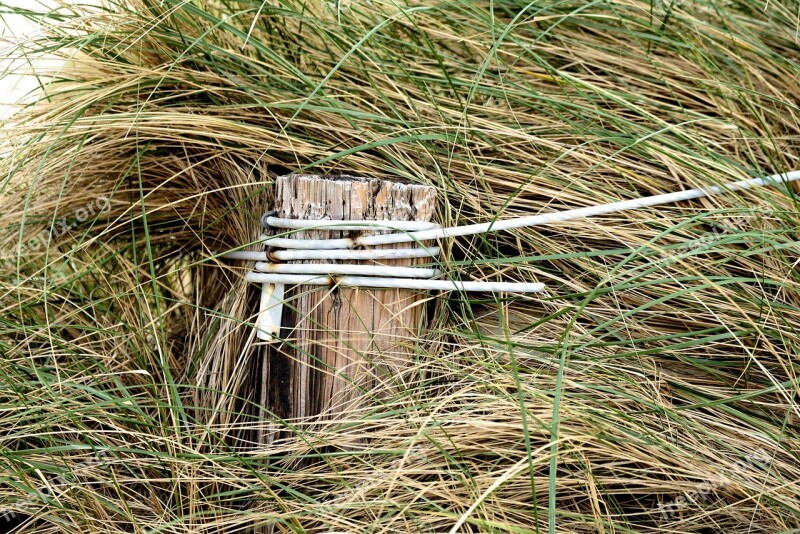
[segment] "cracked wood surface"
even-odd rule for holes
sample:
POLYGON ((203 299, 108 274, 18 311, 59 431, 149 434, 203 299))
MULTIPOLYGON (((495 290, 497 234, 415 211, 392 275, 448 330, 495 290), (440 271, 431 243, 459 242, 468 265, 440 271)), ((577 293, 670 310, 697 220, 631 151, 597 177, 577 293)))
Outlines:
MULTIPOLYGON (((332 288, 311 286, 287 288, 281 334, 282 342, 271 345, 262 365, 262 404, 278 416, 285 419, 337 417, 375 399, 376 393, 398 379, 398 370, 411 356, 418 331, 422 328, 424 292, 400 289, 332 288)), ((432 187, 348 176, 289 175, 276 179, 275 202, 279 217, 302 219, 431 221, 434 215, 436 191, 432 187)), ((294 239, 317 239, 370 235, 382 232, 313 230, 291 234, 294 239)), ((413 265, 431 260, 425 258, 361 263, 393 265, 413 265)), ((385 245, 377 248, 402 248, 415 245, 385 245)), ((276 437, 273 433, 260 441, 270 442, 276 437)), ((332 263, 336 260, 320 260, 319 263, 332 263)))

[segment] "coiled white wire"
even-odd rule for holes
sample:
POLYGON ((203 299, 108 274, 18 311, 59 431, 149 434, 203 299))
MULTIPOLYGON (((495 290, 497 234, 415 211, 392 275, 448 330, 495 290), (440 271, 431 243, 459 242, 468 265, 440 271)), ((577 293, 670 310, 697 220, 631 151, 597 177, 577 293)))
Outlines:
MULTIPOLYGON (((259 251, 235 251, 224 254, 224 258, 256 261, 255 271, 247 273, 246 280, 261 284, 262 290, 259 314, 256 323, 256 333, 260 339, 270 341, 276 339, 280 331, 286 285, 310 285, 431 290, 492 291, 543 291, 544 284, 524 284, 520 286, 510 283, 462 282, 435 279, 442 273, 436 268, 391 266, 349 263, 317 263, 289 264, 280 262, 301 260, 359 261, 392 260, 418 258, 438 258, 440 248, 436 246, 421 246, 416 248, 384 249, 323 249, 319 250, 301 249, 259 251)), ((385 230, 407 232, 422 231, 439 228, 435 223, 408 221, 346 221, 282 219, 281 228, 293 230, 305 230, 312 229, 338 231, 347 230, 385 230)), ((269 240, 269 236, 263 235, 259 238, 264 241, 269 240)))
POLYGON ((264 218, 265 227, 289 230, 381 230, 394 232, 353 238, 315 239, 296 239, 263 235, 259 239, 273 250, 269 252, 233 251, 222 254, 223 258, 256 261, 256 270, 245 275, 248 281, 262 284, 262 300, 257 332, 261 339, 271 340, 279 331, 285 284, 436 290, 536 293, 544 290, 544 283, 466 281, 436 280, 441 273, 438 269, 354 264, 282 264, 283 261, 314 260, 356 261, 429 257, 436 258, 440 251, 439 247, 423 245, 424 241, 542 225, 705 197, 757 187, 787 184, 800 179, 800 170, 786 173, 664 194, 551 213, 541 214, 502 221, 443 228, 433 223, 406 221, 349 221, 288 219, 269 216, 264 218), (417 243, 419 247, 395 249, 364 249, 368 247, 399 243, 417 243))
MULTIPOLYGON (((800 171, 743 180, 720 185, 698 188, 587 207, 493 222, 392 234, 367 236, 356 238, 349 238, 314 240, 299 240, 275 237, 266 237, 264 242, 275 248, 309 249, 316 250, 348 248, 412 242, 479 234, 526 227, 530 227, 606 214, 717 195, 726 192, 740 191, 762 186, 779 185, 800 179, 800 171)), ((269 226, 279 228, 296 228, 297 220, 268 217, 266 222, 269 226)))

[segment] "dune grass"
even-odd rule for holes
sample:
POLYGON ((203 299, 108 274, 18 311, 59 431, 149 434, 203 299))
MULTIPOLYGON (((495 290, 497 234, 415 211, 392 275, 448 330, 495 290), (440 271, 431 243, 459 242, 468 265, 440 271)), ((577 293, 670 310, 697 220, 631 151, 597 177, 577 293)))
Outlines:
POLYGON ((367 391, 364 406, 340 417, 298 422, 256 418, 252 383, 254 290, 242 279, 247 265, 218 262, 213 255, 256 239, 275 176, 290 172, 348 173, 395 178, 438 187, 440 223, 461 224, 625 199, 800 168, 800 5, 794 0, 408 1, 106 0, 101 8, 67 4, 55 10, 0 4, 1 13, 23 15, 42 25, 38 36, 6 43, 5 53, 28 63, 43 87, 2 129, 0 232, 0 510, 20 532, 443 532, 642 532, 753 533, 800 532, 800 362, 800 209, 797 186, 745 192, 594 219, 447 242, 444 267, 461 279, 541 281, 550 288, 543 297, 437 294, 426 333, 414 342, 416 354, 390 391, 367 391), (293 433, 268 445, 252 442, 251 435, 277 426, 293 433), (67 61, 57 70, 40 60, 54 57, 67 61))

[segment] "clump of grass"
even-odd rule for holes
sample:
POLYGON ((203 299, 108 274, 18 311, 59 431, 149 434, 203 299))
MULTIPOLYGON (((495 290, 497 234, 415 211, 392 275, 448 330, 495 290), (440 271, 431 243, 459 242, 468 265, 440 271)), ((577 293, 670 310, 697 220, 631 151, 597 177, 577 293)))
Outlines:
POLYGON ((454 241, 445 264, 464 279, 539 280, 551 287, 545 298, 440 297, 436 316, 393 394, 375 390, 364 397, 382 399, 338 418, 288 422, 259 418, 249 373, 258 351, 251 333, 254 305, 239 266, 222 266, 213 255, 255 238, 275 174, 311 171, 393 177, 438 187, 440 222, 466 223, 671 191, 800 168, 798 7, 795 2, 720 1, 413 1, 261 2, 245 0, 106 0, 101 7, 2 8, 40 23, 41 34, 12 44, 6 53, 32 63, 43 89, 4 126, 0 210, 1 385, 0 504, 15 515, 20 532, 233 532, 256 529, 290 532, 794 532, 800 529, 798 418, 800 327, 797 188, 750 191, 603 218, 454 241), (293 433, 266 446, 251 436, 284 425, 293 433), (37 58, 63 58, 63 68, 37 67, 37 58))

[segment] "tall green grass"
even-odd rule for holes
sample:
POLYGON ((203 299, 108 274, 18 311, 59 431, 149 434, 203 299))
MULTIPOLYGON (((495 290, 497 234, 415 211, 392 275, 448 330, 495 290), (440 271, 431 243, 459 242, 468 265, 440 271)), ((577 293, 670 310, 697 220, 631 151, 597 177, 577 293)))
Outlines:
POLYGON ((106 0, 101 8, 72 4, 51 11, 0 4, 0 11, 36 20, 42 33, 7 45, 6 55, 31 64, 43 87, 3 128, 0 197, 0 396, 0 511, 13 510, 19 532, 234 532, 257 529, 285 532, 798 532, 800 295, 797 188, 763 189, 583 221, 448 242, 444 267, 463 279, 543 281, 551 288, 544 297, 437 294, 428 329, 392 391, 367 391, 362 406, 345 415, 300 422, 261 417, 251 374, 262 349, 253 339, 254 290, 243 281, 246 265, 221 264, 214 256, 257 239, 260 214, 270 206, 272 178, 288 172, 351 173, 436 185, 440 223, 461 224, 630 198, 799 168, 800 8, 796 1, 393 1, 106 0), (279 428, 292 434, 266 445, 252 436, 279 428), (53 56, 66 62, 57 69, 40 62, 53 56))

